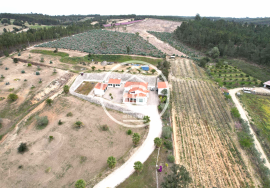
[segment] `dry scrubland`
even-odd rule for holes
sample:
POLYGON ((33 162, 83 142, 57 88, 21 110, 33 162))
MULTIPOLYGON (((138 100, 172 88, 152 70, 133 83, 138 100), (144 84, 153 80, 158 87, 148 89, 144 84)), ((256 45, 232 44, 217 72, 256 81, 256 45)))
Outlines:
POLYGON ((204 79, 204 72, 190 60, 180 58, 171 62, 173 67, 171 79, 173 99, 173 118, 175 146, 175 151, 176 163, 185 165, 190 173, 193 180, 190 187, 243 187, 247 185, 251 186, 253 184, 248 171, 234 142, 232 137, 235 136, 232 132, 234 125, 229 108, 224 98, 216 86, 204 79))
MULTIPOLYGON (((56 98, 51 106, 46 106, 39 114, 39 116, 48 116, 49 122, 48 126, 43 129, 36 128, 36 121, 34 117, 28 121, 15 140, 14 139, 6 152, 1 154, 0 159, 1 163, 0 168, 0 187, 73 187, 76 180, 82 178, 88 182, 97 175, 101 175, 107 168, 106 160, 110 156, 114 156, 121 164, 128 156, 128 152, 132 147, 132 137, 126 134, 127 129, 113 122, 105 113, 101 107, 68 95, 56 98), (29 146, 29 151, 23 154, 17 152, 18 145, 22 142, 26 142, 29 146), (76 121, 83 121, 83 127, 79 129, 73 127, 76 121), (106 124, 110 129, 103 132, 101 126, 106 124), (70 117, 66 116, 68 112, 72 112, 74 116, 70 117), (65 123, 58 125, 59 118, 65 123), (50 143, 49 136, 55 137, 50 143), (18 168, 21 164, 22 168, 18 168)), ((142 128, 140 129, 132 129, 133 132, 139 132, 142 136, 146 133, 146 129, 142 128)), ((117 119, 121 119, 124 114, 116 112, 111 112, 117 119)))
POLYGON ((19 62, 14 64, 12 58, 2 58, 1 60, 3 65, 0 68, 0 75, 4 75, 4 78, 0 78, 0 97, 4 97, 6 99, 0 101, 0 117, 4 119, 3 127, 0 130, 0 135, 4 135, 9 129, 25 115, 27 114, 29 109, 39 102, 43 100, 49 94, 60 87, 61 83, 67 80, 67 73, 62 70, 57 70, 57 73, 52 73, 54 72, 53 68, 44 67, 40 67, 41 70, 37 70, 37 65, 35 66, 27 67, 27 64, 19 62), (15 93, 18 95, 18 99, 14 102, 9 102, 7 98, 10 93, 15 93), (40 75, 36 75, 36 71, 40 72, 40 75), (20 73, 23 69, 26 73, 20 73), (11 85, 5 85, 8 81, 11 85), (43 81, 40 83, 40 79, 43 81), (8 68, 8 70, 4 69, 8 68))
POLYGON ((135 23, 126 27, 125 26, 113 29, 108 29, 111 30, 116 30, 121 32, 134 33, 139 33, 141 37, 142 37, 146 40, 151 44, 163 52, 170 55, 175 54, 180 55, 178 56, 184 55, 185 57, 185 54, 177 50, 166 43, 158 39, 153 35, 150 34, 146 31, 166 32, 172 33, 177 27, 178 26, 180 26, 182 22, 178 22, 162 20, 154 19, 145 19, 147 20, 141 22, 135 23))

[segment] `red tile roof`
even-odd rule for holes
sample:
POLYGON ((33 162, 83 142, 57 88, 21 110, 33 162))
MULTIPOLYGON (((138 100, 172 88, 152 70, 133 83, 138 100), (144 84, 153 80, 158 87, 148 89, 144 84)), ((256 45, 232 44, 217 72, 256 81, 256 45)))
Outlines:
POLYGON ((126 82, 124 86, 124 87, 128 87, 131 86, 143 88, 147 89, 148 85, 148 83, 140 82, 126 82))
POLYGON ((97 83, 95 87, 95 89, 99 89, 104 90, 107 88, 107 84, 99 83, 97 83))
POLYGON ((159 89, 166 88, 167 88, 166 82, 158 82, 158 87, 159 89))
POLYGON ((145 93, 149 93, 149 91, 147 90, 142 90, 144 89, 137 87, 135 87, 131 89, 130 88, 129 92, 137 91, 138 90, 145 93))
POLYGON ((142 97, 146 97, 146 94, 141 93, 137 94, 131 94, 125 93, 123 97, 126 98, 131 98, 142 97))
POLYGON ((110 78, 108 82, 108 84, 120 84, 121 83, 121 79, 114 79, 110 78))

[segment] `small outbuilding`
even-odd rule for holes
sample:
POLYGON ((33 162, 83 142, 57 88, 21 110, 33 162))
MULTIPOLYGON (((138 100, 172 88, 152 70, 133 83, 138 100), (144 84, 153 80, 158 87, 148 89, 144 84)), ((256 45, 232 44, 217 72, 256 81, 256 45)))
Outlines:
POLYGON ((120 87, 121 85, 121 79, 120 78, 118 79, 114 79, 110 78, 108 82, 108 87, 120 87))
POLYGON ((270 89, 270 81, 265 82, 263 83, 264 87, 270 89))
POLYGON ((164 95, 162 91, 165 90, 167 90, 167 92, 168 94, 168 89, 167 89, 168 87, 168 83, 166 82, 158 82, 158 95, 164 95))
POLYGON ((147 65, 143 65, 145 66, 141 66, 141 69, 145 71, 149 71, 149 66, 147 65))
POLYGON ((94 94, 97 95, 103 96, 105 93, 107 89, 108 85, 104 83, 97 83, 94 89, 94 94))

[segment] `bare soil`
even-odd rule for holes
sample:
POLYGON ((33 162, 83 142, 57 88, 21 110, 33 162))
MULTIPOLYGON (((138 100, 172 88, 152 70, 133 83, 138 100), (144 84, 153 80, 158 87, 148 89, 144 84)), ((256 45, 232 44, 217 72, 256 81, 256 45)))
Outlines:
MULTIPOLYGON (((128 152, 132 147, 132 137, 126 134, 127 129, 113 122, 105 113, 101 107, 82 100, 69 95, 65 95, 55 99, 52 106, 46 106, 39 114, 39 116, 47 116, 49 120, 49 125, 45 128, 41 130, 36 128, 36 121, 34 117, 29 121, 25 125, 20 131, 18 136, 13 140, 10 147, 0 157, 1 162, 0 167, 0 187, 74 187, 75 181, 82 178, 88 182, 101 172, 104 173, 108 168, 106 163, 108 156, 115 156, 119 163, 123 163, 128 156, 128 152), (29 147, 29 151, 23 154, 17 152, 18 145, 22 142, 26 142, 29 147), (83 127, 79 129, 72 127, 76 121, 83 121, 83 127), (107 131, 102 131, 101 126, 106 124, 110 129, 107 131), (74 116, 70 117, 66 116, 67 112, 72 112, 74 116), (57 124, 60 119, 64 122, 61 126, 57 124), (49 136, 55 137, 50 143, 49 136), (19 168, 20 164, 23 167, 19 168)), ((137 132, 143 136, 147 133, 145 128, 131 130, 137 132)), ((112 112, 116 118, 123 118, 123 113, 112 112)))
POLYGON ((150 19, 146 19, 143 21, 129 25, 124 27, 124 26, 118 29, 107 29, 110 30, 116 30, 122 32, 132 33, 136 33, 138 32, 141 37, 142 37, 157 48, 163 52, 169 55, 175 54, 180 56, 182 55, 186 56, 185 54, 179 51, 172 47, 168 44, 158 39, 153 35, 150 34, 146 31, 166 32, 173 32, 177 27, 181 25, 182 22, 169 21, 165 20, 153 19, 148 18, 150 19))
POLYGON ((11 58, 2 58, 2 62, 3 64, 0 68, 0 75, 2 75, 6 78, 0 80, 0 97, 4 97, 5 99, 0 101, 0 110, 1 118, 4 118, 8 120, 5 124, 5 128, 0 129, 0 135, 5 134, 14 123, 19 120, 21 114, 28 112, 26 110, 34 104, 42 100, 52 92, 56 89, 61 86, 61 82, 65 81, 66 77, 64 75, 69 74, 62 70, 57 70, 57 73, 53 73, 53 68, 47 67, 40 67, 41 70, 37 70, 37 66, 32 65, 31 67, 27 67, 27 64, 19 62, 15 64, 11 58), (18 95, 18 99, 14 102, 10 103, 7 99, 10 93, 15 93, 18 95), (36 71, 40 71, 40 75, 36 75, 36 71), (23 69, 26 73, 20 73, 23 69), (6 85, 7 81, 11 84, 6 85), (8 70, 4 70, 7 66, 8 70))

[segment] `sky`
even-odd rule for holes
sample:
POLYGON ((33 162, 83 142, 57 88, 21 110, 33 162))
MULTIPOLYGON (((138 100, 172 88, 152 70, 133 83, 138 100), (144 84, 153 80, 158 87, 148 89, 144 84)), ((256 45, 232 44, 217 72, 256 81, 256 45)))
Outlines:
POLYGON ((32 0, 12 0, 12 5, 10 1, 2 1, 0 7, 0 13, 40 13, 50 15, 65 15, 78 14, 85 15, 90 14, 113 15, 127 14, 146 15, 163 15, 186 16, 195 16, 198 12, 202 17, 206 16, 227 17, 270 17, 270 11, 268 10, 267 0, 258 0, 254 1, 248 0, 228 0, 224 1, 216 0, 157 0, 138 0, 134 1, 122 0, 78 0, 74 1, 64 0, 48 0, 44 1, 32 0))

